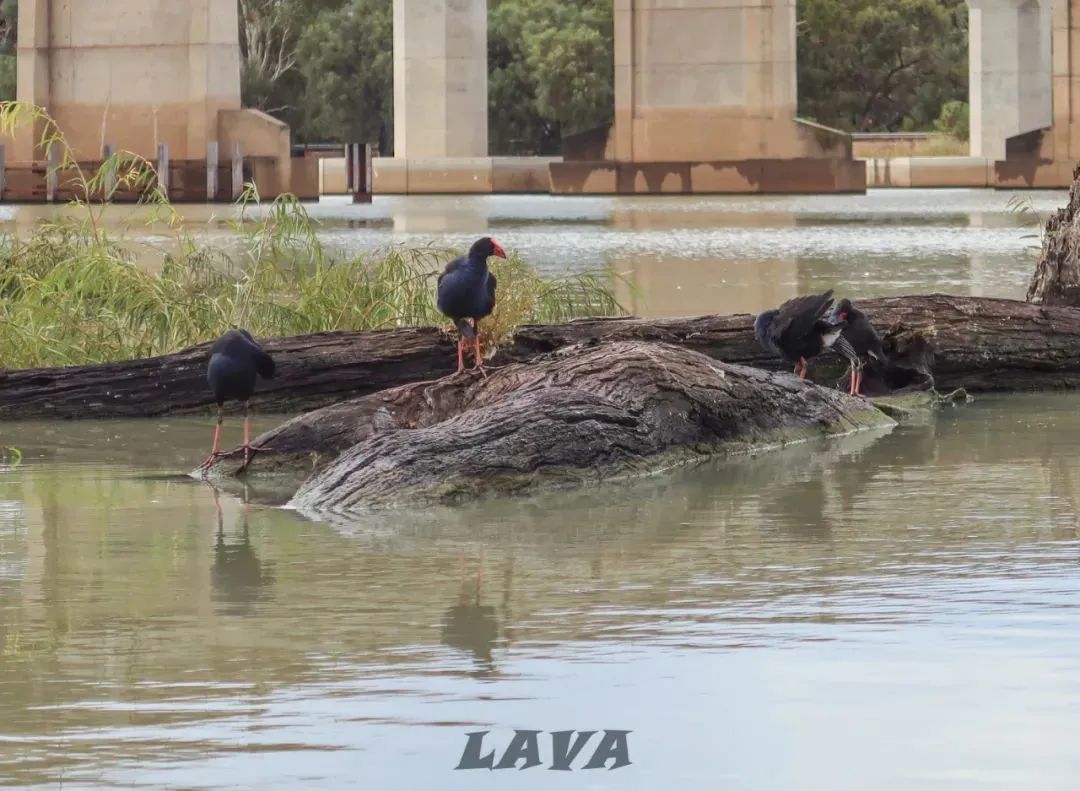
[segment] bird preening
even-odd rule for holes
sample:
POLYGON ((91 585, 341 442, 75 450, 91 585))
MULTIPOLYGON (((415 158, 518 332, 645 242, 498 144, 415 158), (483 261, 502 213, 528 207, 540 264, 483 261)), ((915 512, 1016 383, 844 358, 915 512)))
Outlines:
POLYGON ((857 394, 861 393, 863 362, 864 358, 883 366, 888 363, 879 337, 874 327, 865 314, 856 308, 848 298, 839 302, 833 312, 835 319, 846 324, 841 334, 855 352, 859 362, 858 368, 853 367, 851 373, 850 394, 857 394))
POLYGON ((830 290, 822 294, 796 297, 785 302, 779 308, 762 312, 755 320, 755 337, 762 347, 794 364, 794 372, 805 379, 808 368, 808 360, 819 355, 830 348, 848 360, 850 373, 849 394, 858 394, 861 388, 863 357, 868 357, 882 364, 886 362, 880 341, 871 323, 848 299, 844 299, 833 310, 833 292, 830 290))
POLYGON ((487 259, 493 256, 505 259, 506 255, 502 247, 491 237, 483 237, 474 243, 467 254, 450 261, 438 278, 437 291, 437 304, 440 311, 453 321, 459 332, 457 347, 459 372, 464 371, 464 351, 466 342, 470 340, 474 353, 474 368, 483 371, 481 345, 479 331, 479 321, 491 314, 495 307, 497 279, 488 267, 487 259))
POLYGON ((257 378, 272 379, 275 373, 275 362, 246 329, 232 329, 227 332, 212 345, 207 370, 207 380, 218 406, 217 419, 211 453, 199 468, 207 471, 217 458, 237 452, 221 453, 220 445, 224 406, 227 401, 236 400, 241 402, 243 413, 243 470, 247 467, 254 452, 250 444, 248 402, 255 391, 257 378))

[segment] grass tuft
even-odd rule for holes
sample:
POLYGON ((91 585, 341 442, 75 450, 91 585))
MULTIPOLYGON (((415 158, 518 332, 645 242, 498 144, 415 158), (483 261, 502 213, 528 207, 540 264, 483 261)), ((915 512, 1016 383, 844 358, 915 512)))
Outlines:
MULTIPOLYGON (((43 143, 64 146, 63 164, 79 183, 72 213, 39 226, 25 239, 14 234, 0 235, 0 369, 95 363, 154 356, 213 339, 232 327, 244 327, 260 338, 335 330, 363 330, 430 325, 453 327, 434 304, 437 275, 458 250, 390 247, 371 254, 343 256, 326 250, 317 236, 317 225, 294 195, 280 196, 264 211, 252 212, 261 202, 253 184, 239 198, 240 217, 230 223, 235 236, 224 249, 199 243, 159 189, 152 164, 126 151, 113 155, 93 175, 82 172, 54 126, 46 125, 49 136, 43 143), (159 269, 142 264, 146 257, 161 258, 161 249, 130 236, 122 225, 115 236, 101 220, 108 206, 105 185, 115 182, 141 191, 152 221, 166 223, 171 235, 159 269)), ((545 279, 517 256, 491 264, 499 282, 496 312, 481 323, 482 341, 495 348, 524 323, 561 321, 583 316, 625 314, 613 295, 614 273, 598 272, 545 279)), ((0 133, 10 133, 20 116, 41 120, 42 114, 13 103, 0 103, 0 133)))

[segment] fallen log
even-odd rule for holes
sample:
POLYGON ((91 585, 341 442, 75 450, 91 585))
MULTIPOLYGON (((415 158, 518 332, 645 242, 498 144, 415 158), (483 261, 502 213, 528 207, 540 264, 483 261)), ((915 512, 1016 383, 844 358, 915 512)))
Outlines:
MULTIPOLYGON (((434 378, 453 372, 456 363, 454 338, 436 328, 424 327, 368 332, 330 332, 263 340, 264 347, 275 357, 278 372, 274 380, 261 381, 251 405, 263 412, 294 412, 316 408, 353 396, 376 391, 408 382, 434 378)), ((212 341, 168 355, 130 361, 73 367, 0 371, 0 419, 146 417, 204 412, 214 403, 206 381, 206 366, 212 341)), ((230 411, 238 411, 238 404, 229 404, 230 411)))
MULTIPOLYGON (((304 512, 345 511, 406 504, 451 503, 493 495, 528 493, 536 489, 644 474, 717 455, 873 427, 892 427, 896 423, 868 401, 789 376, 718 362, 705 355, 668 345, 645 342, 618 342, 563 350, 528 364, 513 364, 483 377, 466 373, 428 384, 409 385, 310 413, 262 436, 255 442, 274 449, 257 455, 252 465, 286 450, 319 454, 330 461, 303 484, 290 504, 304 512)), ((222 460, 214 474, 227 475, 236 460, 222 460)))
MULTIPOLYGON (((864 300, 858 303, 884 335, 885 350, 893 358, 905 355, 912 346, 927 342, 933 348, 935 384, 942 389, 965 388, 970 391, 1033 389, 1080 386, 1080 309, 1032 304, 1013 300, 933 295, 864 300)), ((278 377, 261 384, 251 405, 262 412, 302 412, 410 382, 435 379, 453 372, 456 362, 453 337, 434 327, 367 332, 336 332, 266 340, 265 345, 278 362, 278 377)), ((100 365, 0 372, 0 419, 133 417, 206 412, 212 401, 205 382, 206 344, 177 353, 150 359, 100 365)), ((641 341, 671 343, 728 362, 779 371, 787 366, 760 348, 754 339, 750 314, 670 319, 603 318, 522 327, 494 359, 494 364, 516 363, 569 345, 603 341, 641 341)), ((834 385, 838 371, 827 363, 811 368, 812 378, 834 385)))

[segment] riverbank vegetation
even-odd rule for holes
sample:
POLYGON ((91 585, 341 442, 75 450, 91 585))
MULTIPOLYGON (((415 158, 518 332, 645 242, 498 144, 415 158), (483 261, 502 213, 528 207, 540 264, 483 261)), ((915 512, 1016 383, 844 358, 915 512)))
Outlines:
MULTIPOLYGON (((186 221, 158 187, 152 163, 128 152, 117 152, 92 173, 83 170, 53 121, 39 108, 14 102, 0 102, 0 134, 11 135, 18 125, 44 120, 41 146, 58 148, 66 186, 78 197, 28 233, 0 234, 0 369, 81 364, 141 358, 174 351, 215 338, 231 327, 245 327, 259 337, 428 325, 451 327, 435 306, 436 280, 446 262, 462 251, 394 246, 368 253, 348 253, 324 247, 318 234, 318 224, 294 196, 286 195, 263 205, 253 185, 246 187, 228 221, 229 236, 209 241, 199 235, 207 226, 186 221), (108 203, 120 191, 143 195, 142 204, 134 210, 108 203)), ((578 316, 622 314, 613 292, 615 273, 598 272, 544 278, 514 254, 491 263, 500 283, 496 310, 480 325, 485 346, 496 346, 524 322, 561 322, 578 316)))
MULTIPOLYGON (((263 207, 250 190, 242 199, 238 219, 229 222, 234 235, 224 243, 208 243, 166 203, 153 204, 154 219, 168 229, 165 242, 105 221, 100 207, 76 205, 76 211, 43 224, 24 238, 11 233, 0 237, 0 368, 51 366, 122 360, 161 354, 212 339, 235 325, 248 328, 258 337, 420 325, 451 326, 438 311, 434 299, 437 274, 457 250, 392 247, 368 254, 344 254, 328 249, 319 241, 316 224, 299 201, 287 196, 263 207)), ((497 344, 524 322, 557 322, 584 315, 608 315, 621 313, 606 275, 593 273, 544 278, 514 254, 509 260, 492 263, 499 280, 499 300, 494 315, 480 324, 487 344, 497 344)))

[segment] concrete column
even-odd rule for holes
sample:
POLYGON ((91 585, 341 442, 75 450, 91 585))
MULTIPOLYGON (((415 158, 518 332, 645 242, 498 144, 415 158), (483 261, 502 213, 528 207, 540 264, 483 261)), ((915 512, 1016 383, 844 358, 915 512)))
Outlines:
POLYGON ((1052 34, 1053 130, 1047 152, 1053 160, 1074 161, 1080 158, 1080 85, 1080 75, 1074 67, 1080 67, 1080 62, 1074 58, 1074 53, 1080 53, 1080 3, 1075 0, 1053 0, 1052 34))
MULTIPOLYGON (((19 100, 47 108, 50 102, 49 35, 50 0, 20 0, 18 9, 17 82, 17 96, 19 100)), ((35 150, 37 142, 40 138, 43 124, 25 124, 16 130, 12 155, 14 161, 31 161, 37 158, 35 150)))
POLYGON ((624 161, 691 161, 792 158, 822 155, 820 147, 795 129, 797 97, 796 68, 795 0, 697 0, 691 3, 662 0, 614 0, 615 57, 615 131, 612 139, 614 158, 624 161))
POLYGON ((188 0, 190 11, 190 32, 188 38, 188 96, 189 110, 186 140, 187 158, 203 158, 210 140, 220 139, 219 112, 240 110, 241 104, 239 25, 236 0, 188 0))
MULTIPOLYGON (((205 141, 217 135, 218 111, 240 108, 238 13, 235 0, 125 0, 121 3, 85 0, 24 0, 19 4, 18 99, 44 107, 57 123, 78 158, 96 159, 105 141, 153 159, 160 143, 167 143, 174 159, 197 159, 205 156, 205 141)), ((15 159, 32 159, 35 134, 20 133, 16 141, 15 159)))
POLYGON ((1006 159, 1006 141, 1011 137, 1051 126, 1052 121, 1049 40, 1050 17, 1040 0, 969 0, 969 83, 971 114, 971 155, 996 160, 1006 159))
POLYGON ((488 153, 487 88, 487 0, 394 0, 394 79, 395 157, 412 159, 458 157, 485 157, 488 153))

